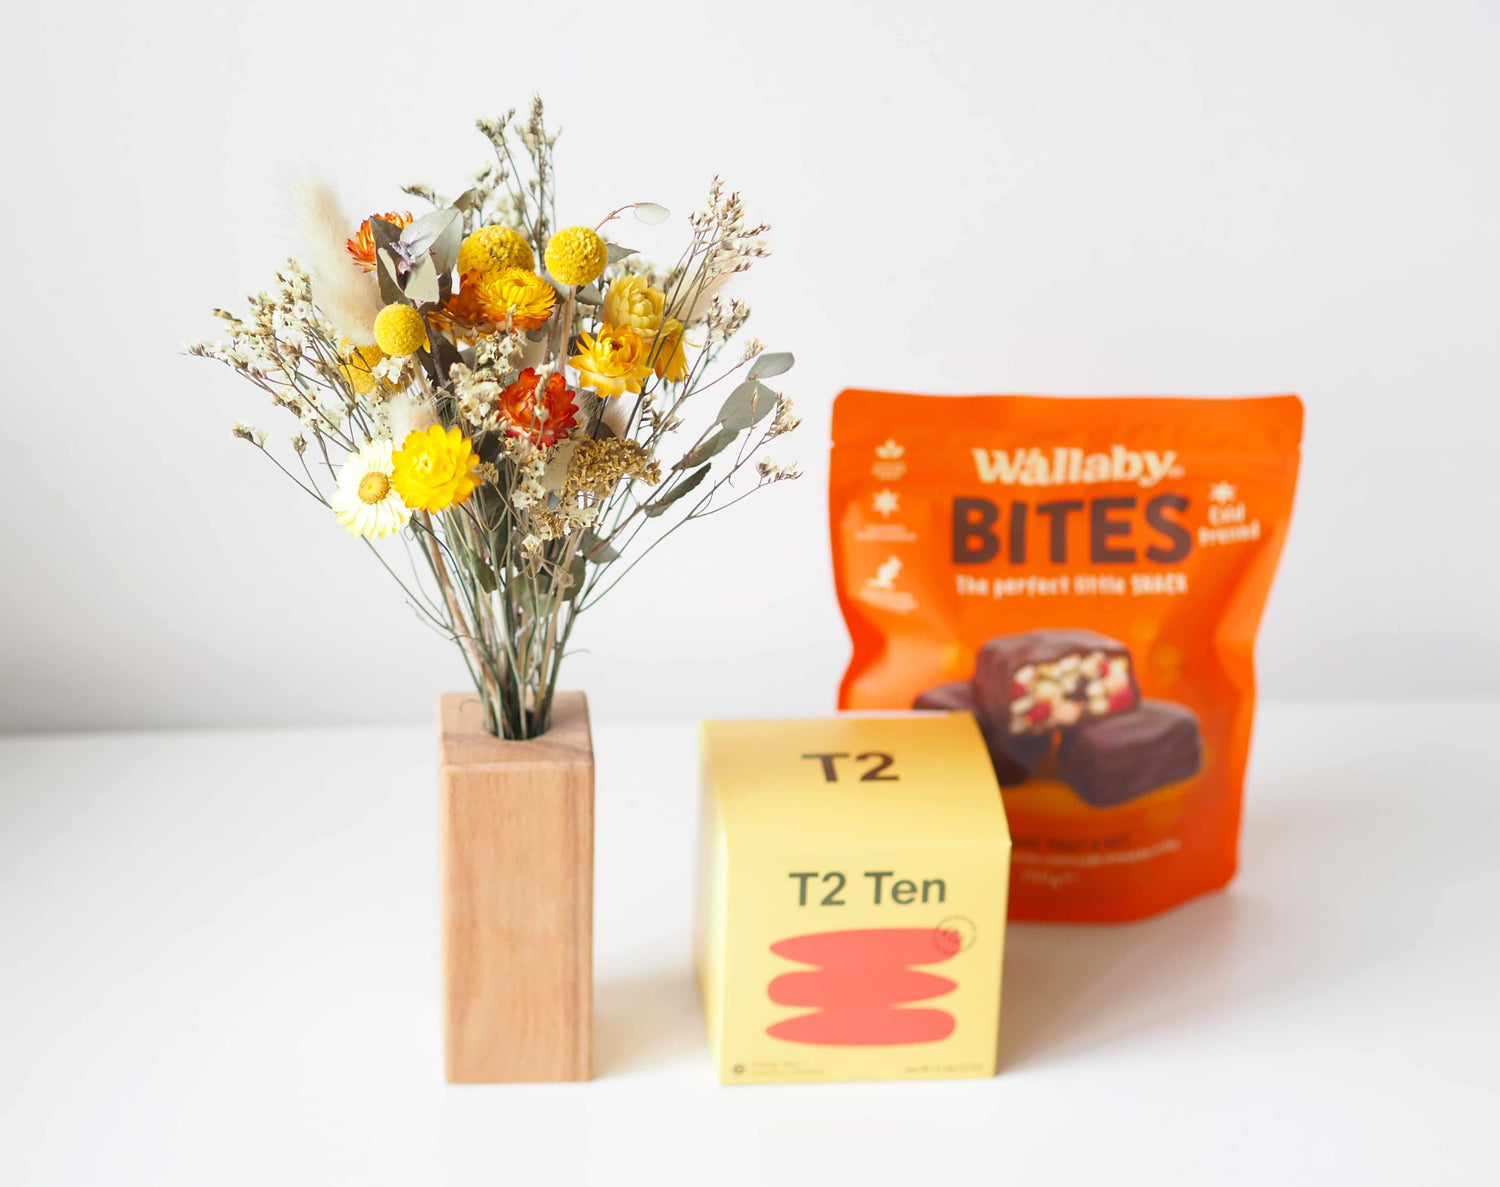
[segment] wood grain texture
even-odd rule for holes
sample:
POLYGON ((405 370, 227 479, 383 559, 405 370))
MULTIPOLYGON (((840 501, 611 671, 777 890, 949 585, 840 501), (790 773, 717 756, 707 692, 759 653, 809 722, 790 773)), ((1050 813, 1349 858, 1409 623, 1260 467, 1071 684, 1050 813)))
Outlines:
POLYGON ((558 692, 555 697, 552 728, 540 739, 519 742, 498 739, 484 732, 482 705, 474 694, 446 694, 440 702, 440 835, 442 867, 446 1070, 451 1084, 585 1080, 592 1077, 593 1004, 592 981, 593 802, 594 766, 586 697, 581 692, 558 692))

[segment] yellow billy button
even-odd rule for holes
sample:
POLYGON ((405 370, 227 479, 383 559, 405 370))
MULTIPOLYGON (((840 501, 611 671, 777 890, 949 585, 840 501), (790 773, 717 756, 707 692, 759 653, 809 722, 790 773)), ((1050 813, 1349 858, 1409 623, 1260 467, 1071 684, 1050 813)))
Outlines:
POLYGON ((377 316, 373 328, 377 344, 385 354, 394 357, 406 356, 428 346, 429 342, 425 323, 420 312, 414 307, 399 303, 392 303, 384 307, 377 316))
POLYGON ((544 254, 544 263, 554 279, 565 285, 580 286, 588 284, 602 276, 608 261, 608 248, 603 239, 592 229, 580 225, 559 230, 549 241, 544 254))

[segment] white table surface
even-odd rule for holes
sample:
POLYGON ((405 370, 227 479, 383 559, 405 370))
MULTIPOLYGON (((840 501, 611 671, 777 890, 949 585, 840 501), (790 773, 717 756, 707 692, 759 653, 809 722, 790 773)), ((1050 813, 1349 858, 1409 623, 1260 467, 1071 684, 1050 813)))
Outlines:
POLYGON ((597 721, 597 1081, 578 1085, 445 1087, 440 1066, 434 748, 431 730, 394 729, 62 735, 0 738, 0 1184, 374 1184, 765 1183, 1414 1184, 1500 1182, 1493 1146, 1500 1040, 1500 707, 1271 705, 1257 723, 1239 880, 1229 889, 1142 924, 1116 927, 1011 926, 1006 963, 1001 1075, 984 1081, 720 1088, 713 1079, 689 964, 696 740, 693 724, 597 721))

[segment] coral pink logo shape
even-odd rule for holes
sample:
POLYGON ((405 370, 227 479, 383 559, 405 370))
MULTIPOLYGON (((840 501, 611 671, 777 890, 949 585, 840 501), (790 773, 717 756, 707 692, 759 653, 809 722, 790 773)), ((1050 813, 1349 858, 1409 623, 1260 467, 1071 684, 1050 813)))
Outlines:
POLYGON ((834 1046, 875 1046, 932 1042, 946 1038, 954 1031, 955 1018, 945 1010, 896 1007, 945 995, 957 987, 957 981, 910 967, 944 962, 962 948, 962 942, 944 943, 947 933, 929 928, 890 928, 825 932, 792 937, 771 945, 771 952, 797 962, 818 966, 815 970, 790 972, 772 979, 767 990, 770 1000, 778 1005, 816 1007, 816 1012, 790 1017, 767 1028, 768 1035, 792 1042, 834 1046))

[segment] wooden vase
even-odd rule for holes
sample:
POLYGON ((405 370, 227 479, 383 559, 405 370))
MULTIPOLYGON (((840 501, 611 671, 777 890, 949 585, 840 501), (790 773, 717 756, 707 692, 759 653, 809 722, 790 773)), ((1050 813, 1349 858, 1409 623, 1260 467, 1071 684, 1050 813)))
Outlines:
POLYGON ((440 705, 440 827, 445 995, 445 1055, 447 1080, 454 1084, 585 1080, 592 1077, 592 1022, 593 754, 586 698, 582 692, 556 693, 551 728, 540 739, 507 741, 485 732, 483 706, 474 693, 443 695, 440 705))

